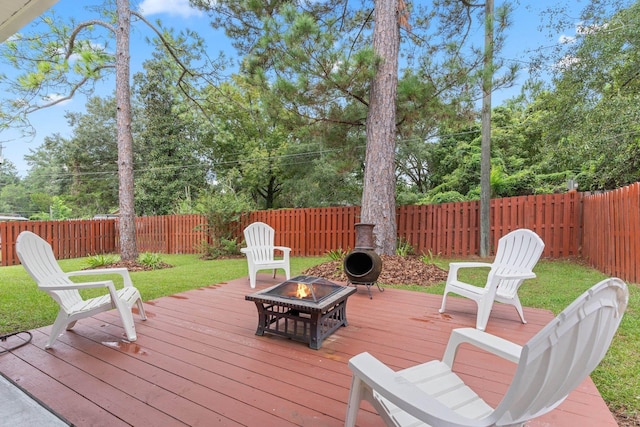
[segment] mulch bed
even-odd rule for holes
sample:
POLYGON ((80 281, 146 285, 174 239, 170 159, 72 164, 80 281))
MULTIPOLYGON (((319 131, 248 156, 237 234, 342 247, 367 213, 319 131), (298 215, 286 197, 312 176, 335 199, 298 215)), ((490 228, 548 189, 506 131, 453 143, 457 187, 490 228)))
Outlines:
MULTIPOLYGON (((382 255, 382 271, 377 281, 381 284, 394 285, 411 285, 428 286, 444 282, 448 276, 446 271, 432 264, 428 264, 422 261, 419 257, 414 256, 382 255)), ((302 274, 313 276, 320 277, 330 280, 342 282, 347 282, 347 278, 343 271, 342 261, 330 261, 305 270, 302 274)))
MULTIPOLYGON (((95 268, 127 268, 130 272, 145 271, 151 271, 156 269, 171 268, 174 266, 166 263, 160 263, 154 268, 147 265, 142 264, 136 261, 119 261, 112 264, 101 266, 95 268)), ((91 269, 90 267, 86 269, 91 269)))
MULTIPOLYGON (((378 280, 379 284, 394 285, 408 285, 429 286, 435 284, 445 282, 448 272, 432 264, 428 264, 422 261, 419 257, 415 256, 382 255, 382 270, 378 280)), ((343 271, 342 261, 329 261, 305 270, 302 274, 311 276, 322 277, 326 279, 341 282, 347 282, 347 278, 343 271)), ((149 271, 154 269, 135 261, 121 261, 103 267, 110 268, 126 267, 130 272, 143 271, 149 271)), ((173 267, 173 266, 162 262, 156 269, 173 267)))
POLYGON ((615 417, 618 423, 619 427, 636 427, 640 426, 640 414, 630 414, 621 409, 622 410, 612 410, 612 413, 615 417))

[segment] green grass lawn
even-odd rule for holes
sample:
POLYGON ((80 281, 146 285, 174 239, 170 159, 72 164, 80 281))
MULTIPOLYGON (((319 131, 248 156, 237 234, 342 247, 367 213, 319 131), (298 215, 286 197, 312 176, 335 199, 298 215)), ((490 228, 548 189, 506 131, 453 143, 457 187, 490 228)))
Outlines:
MULTIPOLYGON (((630 285, 630 302, 617 335, 607 355, 592 376, 600 392, 612 410, 634 416, 640 415, 640 288, 636 285, 630 285)), ((245 258, 205 261, 194 255, 163 255, 161 260, 175 267, 168 269, 131 273, 133 281, 145 300, 149 300, 233 279, 247 275, 247 264, 245 258)), ((519 293, 523 306, 545 308, 557 314, 588 288, 606 277, 603 273, 575 262, 560 260, 543 260, 534 268, 538 278, 525 282, 519 293)), ((0 267, 0 334, 32 329, 53 323, 59 306, 46 294, 39 291, 22 266, 0 267)), ((291 261, 291 273, 295 276, 307 268, 328 260, 324 257, 293 257, 291 261)), ((477 284, 483 284, 487 270, 466 270, 461 278, 477 284)), ((87 259, 60 260, 61 267, 66 271, 84 269, 87 265, 87 259)), ((429 287, 407 286, 393 286, 415 291, 442 294, 444 287, 444 283, 429 287)), ((452 259, 435 258, 434 263, 447 270, 452 259)), ((118 285, 118 276, 113 276, 118 285)))

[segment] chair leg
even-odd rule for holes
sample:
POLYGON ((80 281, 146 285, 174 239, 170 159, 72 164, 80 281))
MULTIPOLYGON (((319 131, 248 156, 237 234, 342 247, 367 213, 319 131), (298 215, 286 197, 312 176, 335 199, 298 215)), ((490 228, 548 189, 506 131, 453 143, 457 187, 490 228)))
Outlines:
POLYGON ((48 349, 51 348, 53 344, 57 339, 61 335, 65 329, 71 329, 75 323, 75 321, 71 322, 68 322, 68 315, 62 310, 60 310, 54 323, 52 327, 50 335, 47 343, 44 348, 48 349))
POLYGON ((115 292, 110 292, 112 295, 111 302, 119 313, 128 341, 136 341, 137 338, 135 328, 132 310, 133 302, 140 299, 140 296, 136 289, 135 293, 124 296, 128 299, 123 299, 120 295, 116 295, 115 292))
POLYGON ((67 324, 65 329, 67 330, 71 330, 75 325, 77 321, 75 320, 73 321, 72 321, 67 324))
POLYGON ((439 313, 443 313, 445 312, 446 304, 446 298, 448 293, 445 289, 445 291, 443 295, 441 306, 440 310, 439 308, 439 313))
POLYGON ((136 341, 137 337, 135 329, 135 326, 132 311, 126 307, 117 307, 118 311, 119 311, 120 315, 127 338, 130 341, 136 341))
POLYGON ((145 320, 147 320, 147 318, 145 310, 141 298, 138 298, 136 303, 138 308, 140 318, 144 321, 145 320))
POLYGON ((357 416, 361 402, 362 398, 362 388, 363 384, 361 380, 353 374, 351 385, 345 421, 344 427, 354 427, 356 424, 357 416))
POLYGON ((525 324, 527 323, 524 317, 523 310, 522 306, 517 295, 515 295, 515 297, 513 299, 513 304, 515 307, 523 324, 525 324))
POLYGON ((256 286, 256 277, 257 271, 254 271, 250 270, 249 273, 250 288, 255 288, 256 286))
POLYGON ((476 329, 483 331, 485 331, 486 326, 492 310, 493 299, 488 305, 484 299, 481 300, 477 301, 478 309, 477 316, 476 329))

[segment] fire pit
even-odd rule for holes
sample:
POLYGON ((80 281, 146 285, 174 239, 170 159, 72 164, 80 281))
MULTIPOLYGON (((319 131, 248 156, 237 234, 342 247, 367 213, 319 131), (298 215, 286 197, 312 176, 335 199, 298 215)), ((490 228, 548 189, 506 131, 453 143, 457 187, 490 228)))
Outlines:
POLYGON ((357 289, 338 285, 321 278, 310 276, 298 276, 282 283, 246 296, 245 300, 254 301, 257 308, 259 320, 256 335, 262 336, 266 332, 309 343, 309 347, 313 349, 320 349, 323 340, 341 326, 347 326, 346 311, 347 298, 357 289))

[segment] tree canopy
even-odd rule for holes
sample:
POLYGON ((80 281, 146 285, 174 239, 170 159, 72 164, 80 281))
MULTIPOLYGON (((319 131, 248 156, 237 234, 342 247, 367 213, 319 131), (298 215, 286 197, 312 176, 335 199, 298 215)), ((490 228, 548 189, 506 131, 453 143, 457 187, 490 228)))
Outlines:
MULTIPOLYGON (((159 25, 156 39, 149 41, 154 53, 134 79, 132 94, 135 214, 144 215, 185 211, 185 201, 211 196, 215 191, 232 192, 260 209, 361 204, 367 165, 367 119, 371 106, 372 81, 382 58, 373 50, 374 3, 332 0, 313 2, 193 2, 209 14, 213 27, 224 29, 238 50, 239 69, 223 80, 216 65, 201 56, 201 35, 179 35, 159 25)), ((638 18, 639 2, 589 2, 582 17, 585 25, 574 40, 544 54, 534 64, 554 64, 549 77, 533 74, 521 94, 492 108, 491 197, 501 197, 565 191, 567 180, 575 179, 583 190, 606 190, 639 180, 638 143, 638 36, 634 30, 638 18)), ((398 79, 392 135, 392 166, 379 168, 392 172, 394 203, 436 203, 479 198, 481 138, 479 107, 483 51, 471 34, 483 26, 482 11, 466 8, 464 2, 453 1, 398 3, 402 20, 393 19, 399 34, 398 79)), ((29 215, 49 211, 56 196, 79 218, 118 209, 115 98, 90 96, 85 112, 67 114, 71 136, 50 135, 28 157, 30 172, 20 177, 9 161, 0 166, 0 205, 6 213, 29 215)), ((78 42, 80 60, 27 68, 18 80, 1 80, 5 88, 26 87, 25 99, 46 101, 46 94, 55 90, 38 84, 69 69, 76 76, 100 77, 114 59, 110 49, 89 44, 92 34, 78 42)), ((49 38, 12 40, 2 47, 4 63, 26 66, 24 58, 55 49, 54 38, 71 39, 74 27, 47 15, 49 38)), ((508 43, 509 5, 496 11, 496 52, 508 43)), ((518 70, 496 55, 494 87, 512 84, 518 70)), ((20 105, 2 104, 2 127, 26 123, 10 110, 20 105)), ((545 15, 549 31, 557 29, 563 15, 557 10, 545 15)), ((79 81, 70 77, 58 78, 69 89, 79 81)), ((114 9, 106 9, 100 19, 115 19, 114 9)))

